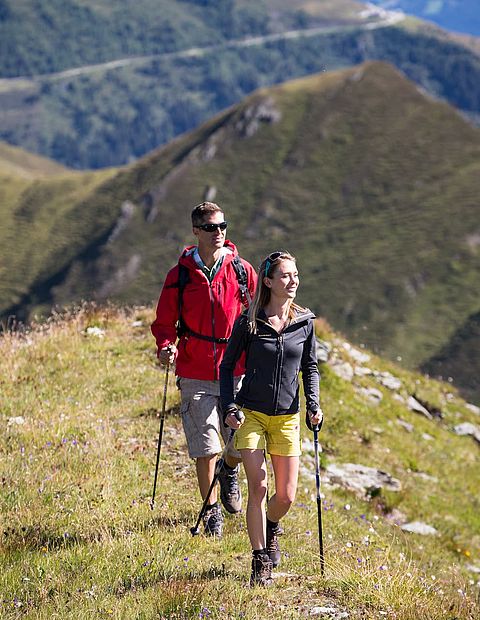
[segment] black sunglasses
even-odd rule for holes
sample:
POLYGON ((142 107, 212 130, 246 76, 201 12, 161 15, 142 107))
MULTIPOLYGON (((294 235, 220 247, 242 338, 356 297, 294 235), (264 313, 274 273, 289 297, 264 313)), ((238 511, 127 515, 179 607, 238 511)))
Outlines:
POLYGON ((226 230, 227 226, 227 223, 228 222, 224 221, 220 223, 208 223, 200 225, 194 226, 197 228, 210 233, 216 231, 218 228, 222 231, 226 230))
POLYGON ((277 260, 284 252, 282 251, 275 251, 268 256, 265 262, 264 274, 267 277, 273 262, 277 260))

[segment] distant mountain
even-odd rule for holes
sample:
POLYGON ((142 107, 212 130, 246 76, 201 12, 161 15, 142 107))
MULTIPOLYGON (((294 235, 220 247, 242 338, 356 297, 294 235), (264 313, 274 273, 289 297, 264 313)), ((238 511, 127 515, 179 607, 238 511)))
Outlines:
POLYGON ((455 40, 439 29, 390 13, 385 13, 348 0, 285 3, 281 0, 193 1, 139 0, 100 4, 91 0, 48 0, 44 2, 0 0, 8 15, 0 20, 0 72, 9 79, 0 80, 0 139, 48 157, 76 169, 89 169, 129 163, 238 102, 256 89, 306 75, 351 66, 373 58, 390 62, 433 96, 445 99, 476 121, 480 119, 480 58, 473 44, 467 47, 462 40, 455 40), (21 74, 33 77, 19 80, 21 74))
POLYGON ((480 3, 476 0, 371 0, 373 4, 389 9, 400 9, 408 13, 433 22, 446 29, 478 36, 480 36, 480 3))
POLYGON ((231 227, 229 232, 245 256, 257 265, 262 255, 282 246, 297 254, 302 277, 300 300, 350 337, 411 366, 418 366, 435 356, 472 314, 479 312, 480 256, 470 240, 478 227, 478 197, 480 193, 480 131, 467 124, 449 105, 432 101, 389 65, 373 62, 353 69, 310 77, 259 91, 195 130, 110 177, 79 175, 37 184, 34 192, 20 192, 8 215, 16 242, 1 257, 15 267, 16 278, 2 283, 2 313, 27 317, 37 310, 86 298, 101 300, 110 298, 125 302, 151 302, 158 293, 165 274, 191 236, 188 223, 191 207, 208 194, 225 207, 231 227), (37 254, 28 261, 20 258, 20 248, 35 249, 37 254), (54 204, 66 206, 53 217, 54 204))

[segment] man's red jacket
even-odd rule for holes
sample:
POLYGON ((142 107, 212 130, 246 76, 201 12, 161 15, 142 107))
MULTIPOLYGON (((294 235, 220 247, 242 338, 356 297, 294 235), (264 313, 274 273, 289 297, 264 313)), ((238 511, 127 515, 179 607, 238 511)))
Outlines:
MULTIPOLYGON (((210 283, 193 258, 192 251, 196 246, 187 247, 178 261, 189 269, 189 280, 183 292, 182 315, 185 324, 193 332, 206 336, 218 338, 229 338, 235 321, 245 307, 242 302, 238 281, 232 262, 238 253, 234 244, 226 239, 225 246, 233 252, 225 256, 221 267, 210 283)), ((187 333, 181 337, 177 346, 176 374, 181 377, 204 380, 219 380, 219 369, 227 344, 200 339, 187 333)), ((156 311, 156 318, 151 327, 159 350, 175 342, 177 337, 175 325, 178 319, 178 290, 179 268, 176 264, 168 273, 161 292, 156 311)), ((257 276, 254 268, 246 261, 241 259, 247 273, 249 291, 253 299, 257 276)), ((235 369, 236 376, 244 373, 244 360, 240 359, 235 369)))

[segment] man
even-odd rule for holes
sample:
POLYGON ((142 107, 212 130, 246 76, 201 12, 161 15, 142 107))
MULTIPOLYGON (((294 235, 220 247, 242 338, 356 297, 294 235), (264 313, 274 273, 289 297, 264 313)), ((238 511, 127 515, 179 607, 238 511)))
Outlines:
MULTIPOLYGON (((197 237, 197 246, 186 247, 178 262, 168 273, 157 305, 156 318, 151 328, 157 344, 159 361, 163 364, 176 362, 177 384, 181 391, 181 413, 189 454, 196 462, 196 471, 201 497, 205 499, 214 476, 217 454, 221 452, 220 436, 225 442, 229 439, 220 408, 219 369, 234 322, 254 294, 257 274, 250 264, 239 257, 235 245, 225 238, 227 225, 223 212, 216 203, 204 202, 194 208, 192 215, 193 234, 197 237), (174 343, 179 334, 178 348, 174 343)), ((225 454, 225 464, 219 476, 221 500, 226 510, 232 514, 241 511, 241 496, 238 483, 239 453, 230 445, 225 454)), ((221 537, 223 525, 223 515, 214 487, 210 497, 204 520, 206 534, 221 537)), ((237 384, 244 370, 243 358, 235 369, 237 384)))

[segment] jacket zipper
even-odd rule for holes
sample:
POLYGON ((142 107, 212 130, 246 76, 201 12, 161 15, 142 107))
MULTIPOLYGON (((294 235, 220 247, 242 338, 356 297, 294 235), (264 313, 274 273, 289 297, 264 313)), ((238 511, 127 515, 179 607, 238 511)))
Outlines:
POLYGON ((283 367, 283 363, 284 341, 283 333, 280 333, 277 339, 277 362, 275 372, 276 373, 275 380, 274 388, 275 400, 274 415, 278 414, 277 413, 280 394, 281 379, 283 367))

